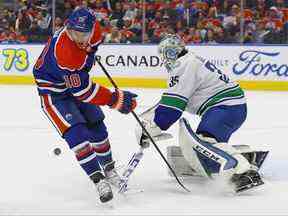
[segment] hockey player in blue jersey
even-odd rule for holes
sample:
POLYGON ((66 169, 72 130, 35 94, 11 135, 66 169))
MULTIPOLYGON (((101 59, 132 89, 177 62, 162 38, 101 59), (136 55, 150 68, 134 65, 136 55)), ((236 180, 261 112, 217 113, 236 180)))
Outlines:
POLYGON ((101 202, 107 202, 113 198, 113 194, 110 185, 119 186, 120 178, 115 169, 107 130, 104 121, 104 114, 100 107, 106 105, 122 113, 126 114, 132 111, 136 106, 136 95, 128 91, 116 90, 112 92, 107 88, 96 83, 93 83, 88 73, 92 67, 97 49, 102 40, 102 34, 99 22, 95 18, 94 14, 88 9, 84 8, 78 8, 70 15, 64 28, 55 33, 54 35, 47 43, 35 65, 33 72, 41 100, 42 109, 55 127, 74 153, 80 165, 90 178, 95 184, 98 191, 101 202))
MULTIPOLYGON (((242 125, 246 118, 247 112, 246 100, 243 91, 239 85, 231 79, 208 60, 202 58, 192 52, 187 50, 184 43, 180 37, 176 35, 168 35, 159 43, 159 53, 168 72, 168 87, 162 95, 161 99, 158 105, 141 115, 144 125, 151 136, 157 137, 161 136, 161 131, 166 130, 179 120, 179 142, 184 158, 193 170, 199 175, 209 177, 220 175, 226 176, 237 192, 243 191, 264 184, 257 170, 256 162, 260 167, 268 152, 259 153, 259 155, 262 161, 255 161, 255 164, 251 164, 243 154, 237 149, 228 143, 231 136, 242 125), (185 118, 179 119, 184 111, 202 117, 195 133, 185 118)), ((136 127, 136 135, 140 144, 145 147, 149 145, 149 140, 140 127, 136 127)))

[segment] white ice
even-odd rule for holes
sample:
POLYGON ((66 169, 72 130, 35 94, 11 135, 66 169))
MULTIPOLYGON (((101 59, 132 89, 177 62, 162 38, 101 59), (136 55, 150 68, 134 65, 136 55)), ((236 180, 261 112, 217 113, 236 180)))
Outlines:
MULTIPOLYGON (((99 200, 94 186, 86 176, 74 158, 74 156, 40 109, 40 103, 35 86, 0 86, 0 177, 0 215, 7 215, 288 215, 288 155, 287 150, 288 118, 286 113, 288 109, 288 92, 246 92, 248 103, 248 117, 246 123, 231 137, 231 144, 248 144, 268 147, 271 152, 262 170, 266 184, 261 190, 236 196, 230 193, 225 193, 207 181, 188 179, 180 179, 192 192, 187 194, 179 187, 174 179, 167 174, 166 166, 153 146, 144 152, 144 157, 131 177, 130 182, 131 187, 144 189, 143 193, 130 194, 125 196, 114 193, 114 200, 108 204, 101 204, 99 200), (58 156, 54 155, 52 150, 56 147, 61 148, 62 154, 58 156)), ((122 115, 116 111, 104 109, 114 157, 119 166, 125 165, 133 153, 138 150, 134 134, 134 129, 136 122, 132 115, 122 115)), ((157 101, 162 90, 157 89, 151 90, 131 89, 139 94, 139 106, 136 112, 138 113, 152 105, 157 101)), ((172 140, 159 142, 159 146, 165 156, 167 145, 177 145, 177 135, 172 140)), ((199 119, 194 116, 191 124, 195 128, 199 119)), ((177 134, 177 126, 173 126, 168 132, 177 134)))

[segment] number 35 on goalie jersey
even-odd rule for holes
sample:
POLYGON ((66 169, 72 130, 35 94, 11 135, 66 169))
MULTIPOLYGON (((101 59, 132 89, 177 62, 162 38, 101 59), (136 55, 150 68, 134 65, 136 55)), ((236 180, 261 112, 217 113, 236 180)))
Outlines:
POLYGON ((243 104, 244 93, 237 83, 233 82, 230 78, 209 61, 203 59, 190 52, 177 60, 172 70, 169 70, 168 77, 168 83, 169 88, 163 93, 159 104, 155 111, 154 121, 162 130, 166 130, 175 122, 180 118, 184 110, 185 110, 193 114, 202 115, 212 106, 219 104, 243 104), (203 112, 199 112, 200 109, 203 112))

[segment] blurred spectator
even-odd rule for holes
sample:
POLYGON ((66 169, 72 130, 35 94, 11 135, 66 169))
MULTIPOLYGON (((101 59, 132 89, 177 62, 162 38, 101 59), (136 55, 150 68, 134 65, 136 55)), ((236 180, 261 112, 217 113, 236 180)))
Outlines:
POLYGON ((55 31, 56 31, 60 30, 63 26, 63 22, 61 18, 60 17, 56 17, 54 22, 55 26, 55 31))
POLYGON ((206 38, 205 42, 208 44, 217 44, 216 40, 214 39, 214 35, 213 31, 209 29, 206 34, 206 38))
POLYGON ((124 16, 123 19, 135 19, 137 14, 138 9, 136 7, 136 2, 132 1, 133 2, 128 2, 124 3, 123 8, 124 12, 124 16))
POLYGON ((122 4, 119 2, 118 1, 115 5, 115 9, 112 12, 110 17, 111 21, 115 20, 120 24, 117 24, 117 25, 121 24, 120 25, 122 24, 122 19, 124 15, 124 12, 122 8, 122 4))
POLYGON ((48 11, 44 10, 40 12, 39 12, 36 18, 37 22, 38 25, 44 34, 47 34, 49 30, 48 28, 49 28, 51 21, 51 15, 46 12, 48 11))
POLYGON ((45 41, 46 37, 44 37, 40 28, 38 24, 37 25, 37 21, 33 21, 35 22, 32 22, 29 32, 27 34, 28 38, 28 42, 34 42, 38 43, 43 42, 45 41))
POLYGON ((104 41, 104 42, 109 43, 120 43, 122 38, 121 37, 120 31, 119 31, 118 27, 114 26, 116 27, 114 27, 111 29, 111 33, 108 33, 105 38, 104 41))
POLYGON ((31 23, 31 20, 28 15, 27 17, 24 11, 19 11, 17 15, 17 18, 15 22, 15 28, 16 32, 20 33, 27 32, 30 27, 31 23))
MULTIPOLYGON (((66 19, 72 11, 77 7, 89 7, 94 11, 97 18, 103 26, 103 31, 106 42, 121 43, 137 43, 142 42, 142 28, 145 27, 144 42, 158 43, 165 33, 176 33, 182 36, 186 43, 206 43, 210 44, 219 43, 237 43, 241 41, 245 43, 287 43, 288 39, 288 0, 243 0, 244 11, 240 11, 240 0, 146 0, 145 6, 141 0, 56 0, 56 17, 54 24, 56 31, 62 28, 66 19), (145 9, 146 17, 145 23, 143 21, 143 9, 145 9), (240 37, 242 32, 243 38, 240 37)), ((0 10, 0 42, 45 42, 52 33, 52 13, 51 0, 18 0, 16 1, 11 1, 11 7, 0 10)))

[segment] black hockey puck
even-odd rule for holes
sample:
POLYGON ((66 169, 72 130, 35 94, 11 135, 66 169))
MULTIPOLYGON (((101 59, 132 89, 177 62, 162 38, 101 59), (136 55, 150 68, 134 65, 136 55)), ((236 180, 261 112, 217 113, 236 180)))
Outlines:
POLYGON ((54 151, 55 156, 56 155, 60 155, 61 153, 61 149, 59 148, 55 148, 54 151))

